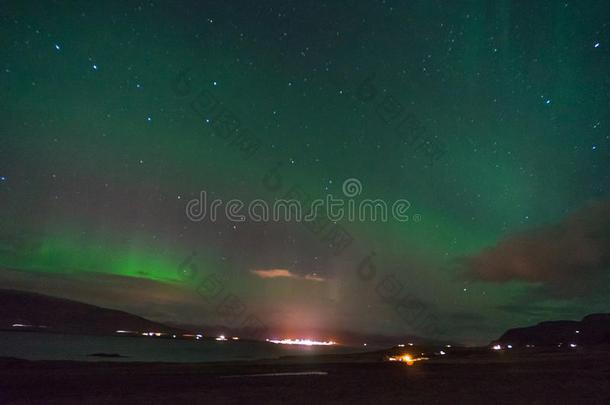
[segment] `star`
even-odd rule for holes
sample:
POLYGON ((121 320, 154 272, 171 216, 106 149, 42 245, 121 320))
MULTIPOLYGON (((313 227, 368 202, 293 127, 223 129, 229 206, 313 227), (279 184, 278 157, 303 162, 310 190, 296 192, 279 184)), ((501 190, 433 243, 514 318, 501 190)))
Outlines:
POLYGON ((98 65, 97 64, 93 64, 92 66, 93 70, 98 70, 98 65))
POLYGON ((58 44, 54 44, 55 49, 58 51, 62 50, 61 49, 61 46, 58 44))
POLYGON ((151 120, 153 119, 149 116, 145 119, 149 122, 153 121, 151 120))
POLYGON ((598 48, 600 45, 600 44, 598 41, 596 44, 595 42, 594 48, 598 48))
POLYGON ((593 145, 591 149, 594 151, 597 149, 597 145, 593 145))
POLYGON ((4 182, 8 179, 7 178, 6 176, 0 176, 0 182, 4 182))

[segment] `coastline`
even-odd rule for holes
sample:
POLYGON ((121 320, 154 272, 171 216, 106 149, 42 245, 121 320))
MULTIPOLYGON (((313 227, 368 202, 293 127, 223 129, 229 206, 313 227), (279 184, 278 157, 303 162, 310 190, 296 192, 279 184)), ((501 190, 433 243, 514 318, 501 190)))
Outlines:
POLYGON ((533 355, 473 356, 434 359, 411 366, 383 361, 369 353, 363 355, 293 356, 273 360, 202 363, 182 363, 35 361, 0 358, 0 400, 6 403, 157 403, 169 401, 187 401, 215 403, 346 403, 354 404, 369 403, 372 397, 378 403, 432 402, 437 403, 607 403, 610 399, 610 351, 591 351, 582 353, 542 353, 533 355))

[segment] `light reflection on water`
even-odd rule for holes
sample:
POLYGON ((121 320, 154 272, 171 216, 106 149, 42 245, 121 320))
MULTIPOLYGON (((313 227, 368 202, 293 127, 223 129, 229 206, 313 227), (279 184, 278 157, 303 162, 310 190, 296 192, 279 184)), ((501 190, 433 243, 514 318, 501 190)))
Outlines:
POLYGON ((68 360, 91 361, 134 361, 169 362, 203 362, 249 360, 276 358, 283 356, 323 354, 353 353, 355 349, 338 346, 312 346, 278 345, 262 342, 190 340, 138 337, 93 336, 22 332, 0 332, 0 357, 13 357, 31 360, 68 360), (91 357, 95 353, 117 354, 125 357, 91 357))

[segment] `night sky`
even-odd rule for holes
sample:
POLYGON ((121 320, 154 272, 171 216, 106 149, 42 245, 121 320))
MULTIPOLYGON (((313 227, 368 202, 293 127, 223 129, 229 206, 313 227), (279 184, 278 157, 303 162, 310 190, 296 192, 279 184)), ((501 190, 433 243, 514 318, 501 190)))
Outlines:
POLYGON ((0 286, 46 293, 128 311, 159 321, 244 328, 254 318, 275 334, 346 331, 395 335, 411 334, 484 343, 508 328, 551 319, 577 319, 590 312, 608 312, 610 256, 610 4, 605 1, 419 1, 351 1, 51 2, 1 1, 0 11, 0 286), (185 214, 186 204, 203 190, 215 199, 272 200, 290 195, 303 199, 342 194, 342 183, 352 177, 362 183, 361 198, 410 201, 410 221, 324 223, 316 227, 294 222, 236 223, 226 220, 192 222, 185 214))

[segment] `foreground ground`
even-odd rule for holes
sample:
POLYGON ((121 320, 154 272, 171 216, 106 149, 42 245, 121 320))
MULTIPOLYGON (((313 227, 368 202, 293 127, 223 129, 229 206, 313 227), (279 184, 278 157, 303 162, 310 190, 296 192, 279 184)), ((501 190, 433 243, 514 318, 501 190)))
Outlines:
POLYGON ((424 403, 471 404, 487 403, 572 404, 610 404, 610 355, 606 353, 580 353, 576 354, 500 355, 463 357, 457 356, 417 363, 413 366, 372 360, 340 362, 335 359, 299 361, 283 361, 252 364, 183 364, 36 362, 6 359, 0 361, 0 402, 22 404, 171 403, 245 404, 250 403, 365 404, 424 403), (312 375, 255 375, 273 373, 300 373, 308 371, 320 372, 312 375))

